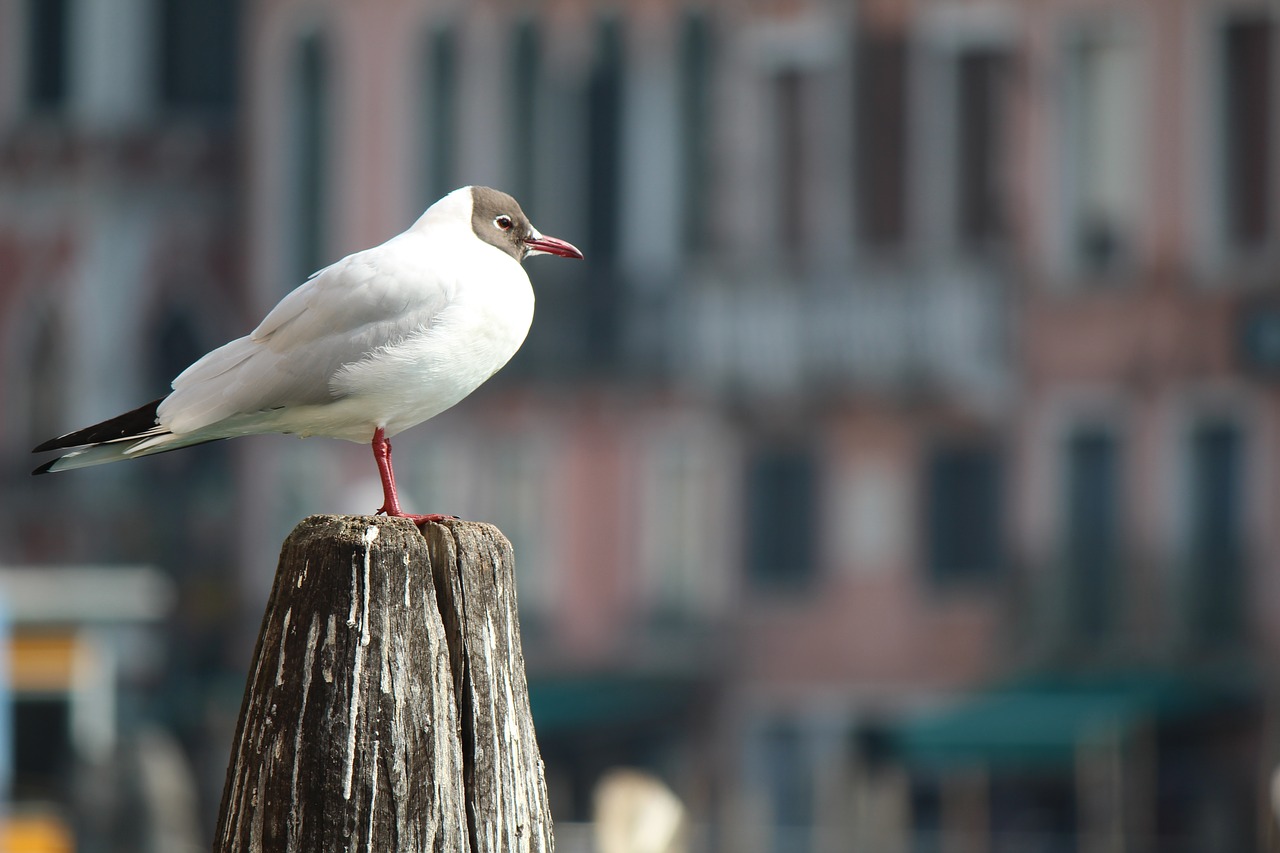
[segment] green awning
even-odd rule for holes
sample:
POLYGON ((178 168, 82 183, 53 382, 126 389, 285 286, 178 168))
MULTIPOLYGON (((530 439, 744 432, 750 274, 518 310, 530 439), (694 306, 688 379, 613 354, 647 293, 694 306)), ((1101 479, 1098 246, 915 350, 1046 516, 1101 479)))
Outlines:
POLYGON ((690 682, 678 679, 613 674, 587 677, 548 679, 531 678, 529 687, 531 705, 535 726, 540 735, 589 728, 619 728, 666 720, 684 713, 693 704, 694 688, 690 682))
POLYGON ((990 767, 1065 768, 1075 761, 1078 748, 1105 739, 1123 737, 1140 723, 1174 721, 1219 708, 1239 698, 1242 692, 1221 682, 1156 671, 1136 671, 1096 675, 1041 673, 987 689, 948 710, 920 716, 897 729, 894 740, 900 756, 911 766, 939 768, 978 764, 990 767))

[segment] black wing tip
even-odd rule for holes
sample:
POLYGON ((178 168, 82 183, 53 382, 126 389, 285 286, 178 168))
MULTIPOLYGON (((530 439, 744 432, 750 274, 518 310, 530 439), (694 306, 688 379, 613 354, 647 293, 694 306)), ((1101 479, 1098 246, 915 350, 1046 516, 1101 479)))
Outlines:
POLYGON ((30 451, 33 453, 41 453, 58 449, 65 449, 61 443, 66 436, 59 436, 59 437, 48 440, 35 447, 30 451))
POLYGON ((51 470, 56 463, 60 461, 62 457, 58 457, 43 464, 38 467, 31 472, 32 476, 37 476, 52 473, 51 470))
MULTIPOLYGON (((118 440, 131 437, 151 429, 155 426, 158 406, 164 398, 159 398, 128 412, 107 420, 46 441, 35 447, 31 452, 38 453, 66 449, 118 440)), ((35 473, 45 473, 39 470, 35 473)))

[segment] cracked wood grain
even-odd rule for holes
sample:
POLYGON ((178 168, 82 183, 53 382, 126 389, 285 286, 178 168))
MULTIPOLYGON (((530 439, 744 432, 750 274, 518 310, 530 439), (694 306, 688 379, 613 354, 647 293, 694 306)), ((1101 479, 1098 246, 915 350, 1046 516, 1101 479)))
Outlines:
POLYGON ((419 530, 406 520, 368 517, 313 516, 300 524, 286 540, 260 632, 228 768, 214 844, 215 853, 275 851, 552 851, 553 839, 542 764, 534 736, 517 621, 511 544, 490 525, 453 521, 419 530))
POLYGON ((508 541, 490 526, 449 522, 424 530, 434 554, 449 555, 433 563, 435 586, 450 643, 455 695, 459 697, 464 772, 472 853, 499 851, 553 851, 552 830, 542 763, 533 728, 516 608, 513 552, 508 541))

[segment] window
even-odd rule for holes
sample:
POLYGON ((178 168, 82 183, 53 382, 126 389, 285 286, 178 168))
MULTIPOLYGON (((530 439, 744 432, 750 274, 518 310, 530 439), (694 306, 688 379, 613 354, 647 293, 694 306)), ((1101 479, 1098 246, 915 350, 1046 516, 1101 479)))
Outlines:
POLYGON ((21 693, 13 698, 12 717, 13 797, 15 801, 64 801, 74 766, 74 753, 71 737, 71 711, 69 697, 65 694, 21 693))
POLYGON ((859 33, 855 50, 855 82, 854 91, 856 210, 860 240, 871 247, 896 247, 905 240, 907 225, 908 107, 908 44, 904 35, 863 29, 859 33))
POLYGON ((28 105, 33 112, 57 112, 64 108, 68 99, 70 50, 69 45, 69 0, 29 0, 26 7, 27 29, 26 93, 28 105))
POLYGON ((596 52, 587 83, 586 103, 587 139, 587 208, 586 235, 589 248, 585 253, 589 260, 609 266, 613 265, 618 256, 619 238, 622 151, 623 77, 623 37, 620 23, 614 17, 600 21, 596 38, 596 52))
POLYGON ((1115 576, 1119 568, 1120 528, 1120 476, 1118 442, 1108 430, 1096 427, 1083 427, 1068 438, 1065 450, 1064 540, 1062 545, 1067 593, 1068 627, 1074 637, 1086 640, 1100 640, 1112 630, 1115 614, 1115 576))
POLYGON ((644 537, 637 554, 644 588, 642 595, 655 621, 672 628, 703 618, 717 611, 723 602, 723 542, 706 535, 706 531, 723 527, 724 470, 725 438, 722 430, 676 418, 648 438, 640 479, 642 522, 646 529, 662 531, 662 535, 644 537))
POLYGON ((1190 436, 1188 551, 1190 563, 1190 628, 1193 641, 1203 644, 1227 643, 1240 637, 1242 621, 1244 572, 1244 550, 1242 538, 1244 461, 1241 431, 1235 424, 1222 421, 1208 421, 1197 426, 1190 436))
POLYGON ((224 111, 231 108, 235 93, 236 63, 237 4, 235 0, 162 0, 159 7, 159 93, 162 104, 167 108, 224 111))
POLYGON ((961 52, 956 59, 956 109, 955 232, 961 246, 974 250, 990 249, 1006 237, 1006 212, 1002 170, 1005 152, 1006 98, 1009 58, 1004 51, 992 48, 980 48, 961 52))
POLYGON ((328 206, 327 172, 330 138, 329 72, 327 46, 321 36, 313 34, 303 38, 297 47, 294 62, 294 88, 292 134, 294 253, 292 274, 287 281, 295 283, 304 279, 324 266, 326 261, 328 206))
POLYGON ((150 337, 152 342, 150 354, 151 377, 154 387, 166 390, 174 378, 203 355, 208 350, 202 343, 201 327, 193 310, 170 301, 160 311, 150 337))
POLYGON ((749 460, 746 481, 746 564, 750 579, 759 586, 770 588, 801 588, 811 581, 816 570, 817 500, 817 467, 813 452, 804 446, 783 445, 763 448, 749 460))
POLYGON ((775 104, 774 126, 777 132, 779 237, 783 247, 790 256, 794 257, 804 250, 804 224, 807 218, 805 207, 806 158, 805 147, 806 142, 804 104, 806 84, 806 73, 797 68, 785 68, 777 73, 773 81, 775 104))
POLYGON ((1074 269, 1083 274, 1104 274, 1115 270, 1131 260, 1134 244, 1142 167, 1141 103, 1136 49, 1122 34, 1101 30, 1081 36, 1069 51, 1068 78, 1067 150, 1069 159, 1065 190, 1069 208, 1067 245, 1074 269))
POLYGON ((1002 567, 1001 496, 1001 466, 997 450, 982 446, 960 445, 939 447, 933 450, 927 461, 925 492, 925 541, 928 553, 927 563, 931 577, 940 582, 986 579, 993 577, 1002 567))
POLYGON ((680 69, 680 118, 682 131, 681 148, 681 175, 683 244, 686 250, 695 251, 706 248, 709 244, 710 136, 713 123, 713 51, 711 25, 705 12, 691 11, 686 13, 681 26, 679 55, 680 69))
POLYGON ((1266 243, 1274 225, 1271 200, 1274 183, 1273 135, 1273 25, 1269 19, 1260 15, 1234 19, 1223 27, 1221 35, 1221 89, 1218 100, 1221 105, 1222 151, 1223 225, 1228 248, 1241 251, 1256 250, 1266 243))
MULTIPOLYGON (((543 525, 548 485, 555 481, 552 472, 556 465, 553 449, 539 434, 525 434, 516 439, 507 432, 508 440, 481 434, 461 452, 460 442, 448 441, 450 455, 456 457, 451 468, 468 471, 474 480, 478 515, 498 524, 510 540, 520 543, 520 572, 515 575, 524 636, 534 636, 550 627, 564 597, 554 558, 555 537, 543 525)), ((425 479, 426 471, 419 471, 420 478, 425 479)))
POLYGON ((524 20, 517 25, 512 36, 511 107, 512 131, 510 136, 511 180, 512 194, 528 209, 535 208, 534 191, 536 170, 539 164, 537 130, 538 99, 540 94, 541 62, 538 28, 532 20, 524 20))
MULTIPOLYGON (((167 392, 174 378, 208 351, 205 332, 210 316, 200 311, 198 306, 170 296, 159 304, 148 330, 147 367, 148 388, 157 396, 167 392)), ((148 466, 137 475, 161 493, 182 487, 206 496, 223 493, 230 487, 229 450, 222 442, 203 446, 197 451, 171 455, 161 464, 148 466)), ((158 523, 177 523, 181 514, 190 511, 190 505, 181 501, 171 501, 156 508, 158 523)), ((180 292, 183 286, 193 286, 189 277, 180 285, 175 282, 174 293, 180 292)), ((201 285, 217 289, 218 282, 206 278, 201 285)))
POLYGON ((801 853, 813 849, 813 827, 815 820, 815 770, 803 732, 791 721, 778 720, 761 733, 760 743, 767 796, 773 820, 773 840, 769 849, 778 853, 801 853))
MULTIPOLYGON (((47 308, 32 313, 34 327, 26 364, 31 366, 27 372, 27 434, 23 437, 33 445, 66 431, 67 425, 64 390, 69 372, 67 345, 69 340, 67 325, 59 311, 47 308)), ((19 405, 16 411, 23 411, 19 405)))
POLYGON ((457 171, 456 150, 458 107, 458 49, 456 31, 451 27, 440 27, 430 35, 426 60, 426 67, 428 102, 426 107, 424 134, 428 158, 425 170, 426 205, 431 204, 454 189, 457 171))
POLYGON ((586 170, 585 201, 586 220, 583 226, 586 244, 583 251, 591 268, 591 280, 579 279, 578 302, 582 309, 582 328, 586 359, 598 366, 615 365, 622 349, 623 281, 617 270, 620 245, 624 92, 624 39, 621 23, 614 17, 604 17, 597 25, 594 57, 586 80, 585 97, 586 170))

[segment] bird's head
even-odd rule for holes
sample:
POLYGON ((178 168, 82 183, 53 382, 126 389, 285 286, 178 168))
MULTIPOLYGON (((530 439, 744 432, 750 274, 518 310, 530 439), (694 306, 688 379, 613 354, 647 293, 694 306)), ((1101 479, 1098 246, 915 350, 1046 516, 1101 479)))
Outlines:
POLYGON ((507 194, 487 187, 474 186, 469 188, 472 204, 471 227, 476 236, 512 256, 518 262, 537 254, 549 254, 567 258, 582 259, 583 253, 567 241, 543 235, 537 231, 514 198, 507 194))

